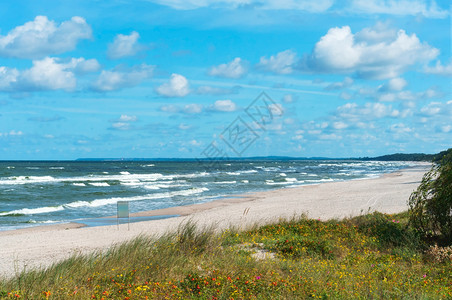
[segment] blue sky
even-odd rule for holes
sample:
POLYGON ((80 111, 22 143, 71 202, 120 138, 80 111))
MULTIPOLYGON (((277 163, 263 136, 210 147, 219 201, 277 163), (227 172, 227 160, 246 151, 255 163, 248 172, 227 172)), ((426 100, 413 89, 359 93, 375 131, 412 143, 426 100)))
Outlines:
POLYGON ((82 157, 167 157, 248 156, 278 155, 304 157, 317 156, 340 157, 373 156, 397 152, 410 153, 417 152, 434 153, 452 147, 452 101, 451 8, 449 1, 409 0, 297 0, 227 0, 221 1, 193 0, 27 1, 19 0, 0 2, 0 160, 71 159, 82 157), (263 91, 270 99, 272 118, 262 126, 247 113, 263 91), (241 149, 231 146, 231 130, 238 124, 247 129, 248 139, 234 139, 241 149))

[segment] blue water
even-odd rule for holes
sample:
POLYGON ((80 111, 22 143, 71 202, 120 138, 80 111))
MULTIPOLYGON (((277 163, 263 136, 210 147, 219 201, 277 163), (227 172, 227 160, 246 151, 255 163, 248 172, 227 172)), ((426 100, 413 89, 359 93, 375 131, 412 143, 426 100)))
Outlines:
POLYGON ((8 230, 45 224, 62 223, 75 221, 88 223, 97 218, 116 215, 117 201, 129 201, 130 211, 135 212, 213 201, 231 195, 333 181, 338 181, 370 178, 414 165, 409 162, 318 161, 255 161, 244 161, 222 162, 214 165, 207 165, 196 162, 39 162, 0 162, 0 230, 8 230))

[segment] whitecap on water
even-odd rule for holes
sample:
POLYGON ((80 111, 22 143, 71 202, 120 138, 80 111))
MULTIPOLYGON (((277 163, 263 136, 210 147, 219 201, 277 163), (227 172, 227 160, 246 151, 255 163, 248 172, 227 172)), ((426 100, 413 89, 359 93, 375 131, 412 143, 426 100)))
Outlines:
POLYGON ((104 182, 92 182, 88 184, 91 184, 89 185, 100 187, 110 186, 108 183, 104 182))

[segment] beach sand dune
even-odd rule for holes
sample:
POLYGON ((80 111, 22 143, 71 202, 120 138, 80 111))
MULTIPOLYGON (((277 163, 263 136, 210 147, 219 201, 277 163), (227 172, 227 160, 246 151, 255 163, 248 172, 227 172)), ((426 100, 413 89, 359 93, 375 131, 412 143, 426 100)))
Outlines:
POLYGON ((261 192, 202 204, 164 209, 136 214, 135 216, 170 215, 181 215, 174 218, 134 223, 130 223, 130 231, 126 223, 119 226, 83 227, 79 224, 72 223, 0 232, 0 276, 12 276, 25 269, 44 267, 75 254, 83 254, 98 250, 102 250, 140 235, 153 235, 158 236, 168 231, 174 230, 183 222, 192 220, 202 227, 213 225, 220 230, 233 226, 243 228, 254 225, 276 221, 281 218, 290 218, 295 215, 306 214, 311 218, 322 219, 341 218, 359 215, 373 210, 388 213, 397 213, 407 209, 407 202, 411 193, 418 187, 424 173, 430 169, 431 164, 420 164, 414 167, 387 174, 374 179, 334 182, 261 192))

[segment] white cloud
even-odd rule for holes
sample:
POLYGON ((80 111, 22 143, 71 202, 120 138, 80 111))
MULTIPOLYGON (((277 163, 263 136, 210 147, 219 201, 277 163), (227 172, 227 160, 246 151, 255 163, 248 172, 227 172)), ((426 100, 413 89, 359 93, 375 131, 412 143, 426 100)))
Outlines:
POLYGON ((337 135, 333 133, 331 134, 323 134, 319 135, 319 139, 324 140, 338 140, 342 139, 342 136, 337 135))
POLYGON ((325 11, 333 5, 334 0, 319 0, 315 1, 305 0, 287 0, 283 1, 279 0, 264 0, 260 1, 256 0, 227 0, 217 1, 195 0, 151 0, 152 2, 172 7, 172 8, 180 10, 191 10, 205 7, 224 8, 238 8, 241 6, 251 6, 257 9, 266 9, 277 10, 281 9, 294 10, 299 10, 313 12, 320 12, 325 11))
POLYGON ((12 136, 22 136, 23 134, 23 132, 21 131, 11 130, 10 132, 6 132, 4 133, 0 132, 0 136, 5 136, 3 137, 12 136))
POLYGON ((28 58, 32 59, 41 58, 51 54, 58 54, 75 49, 77 42, 82 39, 89 39, 93 35, 90 27, 83 18, 76 16, 67 21, 63 22, 58 26, 54 21, 50 21, 46 16, 37 16, 34 20, 26 23, 13 29, 5 36, 0 36, 0 56, 22 58, 28 58))
POLYGON ((432 116, 439 114, 442 112, 442 103, 438 102, 431 102, 426 106, 422 107, 420 111, 421 111, 422 114, 432 116))
POLYGON ((191 125, 187 125, 187 124, 182 123, 180 124, 179 124, 178 128, 182 130, 187 130, 191 128, 192 127, 191 125))
POLYGON ((387 117, 397 117, 400 113, 397 109, 393 109, 391 105, 385 105, 381 103, 367 103, 363 106, 360 106, 355 103, 348 103, 344 105, 337 108, 337 116, 355 123, 362 121, 373 119, 377 119, 387 117))
POLYGON ((76 79, 74 73, 72 72, 73 66, 70 62, 69 64, 59 63, 59 58, 54 58, 46 57, 45 59, 33 61, 33 66, 29 69, 24 71, 20 76, 21 81, 19 84, 27 89, 36 90, 55 90, 59 89, 72 90, 76 88, 76 79))
MULTIPOLYGON (((329 73, 357 73, 358 76, 370 79, 383 79, 396 77, 411 66, 430 61, 438 56, 439 50, 430 46, 426 43, 422 43, 415 34, 408 35, 404 30, 392 33, 392 30, 381 29, 381 24, 378 23, 375 30, 387 30, 381 39, 369 38, 369 33, 362 35, 352 33, 349 26, 331 28, 316 44, 311 54, 305 60, 305 66, 308 70, 329 73)), ((366 29, 369 31, 375 29, 366 29)))
POLYGON ((203 106, 199 104, 188 104, 184 106, 184 112, 190 114, 197 114, 202 112, 203 106))
POLYGON ((285 96, 284 94, 283 101, 286 103, 292 103, 294 100, 294 96, 291 94, 286 94, 285 96))
POLYGON ((352 86, 352 85, 354 81, 353 79, 349 77, 345 77, 343 81, 341 82, 336 82, 329 85, 324 89, 328 90, 338 90, 352 86))
POLYGON ((405 79, 401 78, 392 78, 394 79, 390 79, 388 83, 382 87, 385 89, 391 91, 400 91, 404 89, 406 87, 407 83, 405 79))
POLYGON ((237 93, 240 86, 236 86, 231 88, 223 88, 208 86, 201 86, 196 89, 196 93, 202 95, 220 95, 235 94, 237 93))
POLYGON ((247 71, 245 64, 241 59, 242 58, 237 57, 232 61, 226 64, 221 64, 217 66, 211 68, 208 75, 215 76, 229 78, 237 79, 245 75, 247 71))
POLYGON ((156 88, 156 92, 160 95, 167 97, 183 97, 189 94, 190 91, 189 84, 188 80, 183 76, 178 74, 173 73, 170 78, 169 82, 165 83, 160 86, 156 88))
POLYGON ((128 130, 132 127, 130 127, 130 123, 124 122, 116 122, 112 124, 112 128, 118 130, 128 130))
POLYGON ((349 127, 346 123, 342 122, 338 121, 340 122, 334 122, 332 125, 334 129, 340 130, 345 129, 349 127))
POLYGON ((139 35, 135 30, 129 35, 118 34, 114 39, 113 43, 109 44, 107 54, 111 59, 117 59, 129 56, 133 56, 143 49, 144 47, 138 43, 139 35))
POLYGON ((195 140, 191 140, 189 143, 190 145, 198 147, 202 145, 202 142, 195 140))
POLYGON ((155 67, 150 65, 142 64, 141 65, 135 66, 131 68, 127 68, 120 66, 112 70, 103 70, 96 81, 92 86, 94 90, 103 92, 112 91, 128 87, 132 87, 138 85, 144 80, 152 77, 155 67))
POLYGON ((73 67, 75 73, 79 74, 83 74, 90 73, 98 71, 101 67, 97 60, 95 59, 90 59, 86 60, 83 58, 72 58, 70 63, 73 67))
POLYGON ((138 120, 138 118, 134 115, 121 115, 119 119, 119 122, 134 122, 138 120))
POLYGON ((14 68, 0 67, 0 91, 4 91, 9 90, 14 83, 17 82, 19 75, 20 74, 18 70, 14 68))
POLYGON ((295 63, 297 59, 296 57, 296 53, 291 50, 286 50, 281 52, 280 52, 275 56, 271 56, 270 58, 262 57, 260 58, 260 62, 255 66, 259 69, 279 74, 289 74, 293 72, 293 68, 295 63))
POLYGON ((445 133, 448 133, 452 131, 452 125, 446 125, 441 127, 441 131, 445 133))
POLYGON ((401 123, 397 123, 390 126, 390 129, 391 131, 396 133, 397 134, 409 133, 413 131, 414 130, 410 128, 405 125, 406 124, 401 123))
POLYGON ((31 68, 21 72, 16 69, 12 69, 4 67, 0 67, 0 90, 15 92, 19 91, 48 90, 58 90, 56 89, 72 90, 76 88, 77 79, 74 74, 83 74, 97 71, 100 67, 99 63, 94 59, 85 60, 84 58, 61 59, 59 58, 47 57, 40 60, 34 60, 31 68))
POLYGON ((426 72, 424 73, 440 75, 445 76, 452 76, 452 61, 448 64, 450 65, 442 65, 440 61, 437 61, 435 66, 434 67, 430 67, 426 66, 424 70, 426 72))
POLYGON ((400 0, 396 1, 392 0, 353 0, 350 10, 357 12, 375 14, 407 15, 422 15, 429 18, 444 18, 449 15, 448 11, 440 8, 435 1, 427 1, 431 4, 429 6, 425 0, 400 0))
POLYGON ((165 105, 161 107, 160 106, 160 110, 164 112, 175 113, 179 112, 180 110, 180 108, 178 106, 174 105, 165 105))
POLYGON ((211 110, 225 112, 232 112, 237 110, 237 106, 233 101, 229 100, 217 100, 210 108, 211 110))

